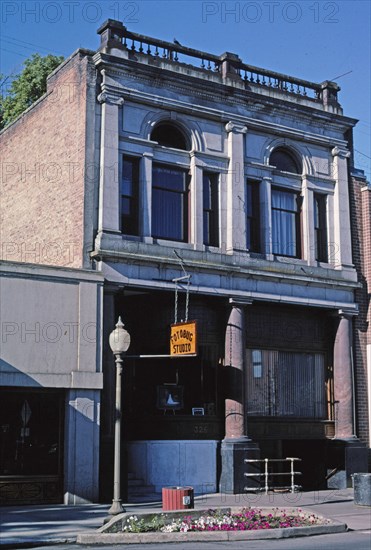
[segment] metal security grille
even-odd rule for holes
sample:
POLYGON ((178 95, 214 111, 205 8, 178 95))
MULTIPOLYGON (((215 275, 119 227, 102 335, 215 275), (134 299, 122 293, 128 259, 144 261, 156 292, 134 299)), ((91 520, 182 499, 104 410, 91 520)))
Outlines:
POLYGON ((247 352, 247 378, 246 383, 247 411, 248 415, 265 416, 288 416, 312 418, 326 418, 326 400, 325 367, 324 355, 319 353, 303 353, 269 350, 249 350, 247 352))

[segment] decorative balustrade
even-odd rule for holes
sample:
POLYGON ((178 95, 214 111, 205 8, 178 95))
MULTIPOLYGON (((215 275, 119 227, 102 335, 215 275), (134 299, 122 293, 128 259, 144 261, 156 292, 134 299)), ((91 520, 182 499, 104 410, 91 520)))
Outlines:
POLYGON ((161 59, 190 66, 206 71, 219 73, 223 79, 230 78, 244 82, 247 89, 254 91, 258 88, 266 90, 276 90, 284 93, 291 97, 295 96, 312 100, 326 105, 330 103, 338 107, 336 92, 340 89, 335 82, 326 81, 320 84, 289 76, 243 63, 237 55, 230 53, 226 53, 219 56, 184 46, 176 41, 168 42, 129 31, 120 21, 108 20, 97 31, 101 36, 101 47, 119 48, 134 53, 150 56, 154 59, 161 59))

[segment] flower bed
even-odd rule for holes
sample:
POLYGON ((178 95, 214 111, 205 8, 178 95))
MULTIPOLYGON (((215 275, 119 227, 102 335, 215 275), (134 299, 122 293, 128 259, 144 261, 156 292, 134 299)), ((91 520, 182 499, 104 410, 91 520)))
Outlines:
POLYGON ((185 514, 180 517, 173 517, 167 514, 155 514, 148 518, 133 515, 125 518, 122 524, 122 532, 129 533, 161 532, 165 533, 180 532, 219 531, 250 531, 299 527, 305 527, 319 525, 325 525, 329 521, 310 513, 304 513, 301 509, 286 511, 277 508, 268 513, 259 509, 244 508, 240 511, 210 510, 197 517, 185 514))

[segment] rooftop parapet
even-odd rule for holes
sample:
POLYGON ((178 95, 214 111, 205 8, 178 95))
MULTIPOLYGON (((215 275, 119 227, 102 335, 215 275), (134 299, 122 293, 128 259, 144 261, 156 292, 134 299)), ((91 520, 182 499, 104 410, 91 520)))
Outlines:
POLYGON ((267 95, 277 92, 287 101, 305 100, 315 108, 336 113, 343 114, 337 95, 340 88, 336 83, 328 80, 321 83, 316 83, 246 64, 235 53, 225 52, 220 56, 184 46, 176 42, 168 42, 129 31, 120 21, 109 19, 96 31, 101 37, 100 51, 120 50, 154 59, 167 61, 167 68, 174 63, 197 69, 198 75, 202 77, 202 72, 217 74, 225 85, 233 83, 240 88, 244 88, 256 93, 267 95))

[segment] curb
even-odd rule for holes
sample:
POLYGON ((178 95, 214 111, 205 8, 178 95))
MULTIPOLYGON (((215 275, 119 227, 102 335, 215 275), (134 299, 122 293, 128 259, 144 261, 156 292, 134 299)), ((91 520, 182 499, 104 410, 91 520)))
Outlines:
MULTIPOLYGON (((278 539, 338 533, 347 531, 347 525, 334 519, 321 518, 329 522, 321 525, 254 530, 238 531, 217 531, 167 532, 123 533, 121 529, 123 520, 132 514, 126 512, 113 518, 96 532, 82 533, 78 534, 76 540, 77 544, 135 544, 158 543, 191 542, 221 542, 249 540, 278 539)), ((198 516, 207 510, 181 510, 165 513, 172 517, 179 517, 190 513, 198 516)), ((240 507, 228 507, 220 509, 227 511, 240 510, 240 507)), ((143 517, 150 517, 158 514, 148 513, 139 513, 143 517)), ((268 512, 272 508, 263 508, 268 512)), ((287 511, 295 511, 294 507, 287 511)))
POLYGON ((184 542, 222 542, 244 540, 277 539, 328 534, 338 533, 347 531, 347 525, 331 519, 332 524, 304 527, 294 527, 290 528, 253 531, 224 531, 181 533, 160 533, 156 532, 148 533, 108 533, 104 534, 98 533, 82 533, 78 535, 76 542, 80 544, 132 544, 184 542))

